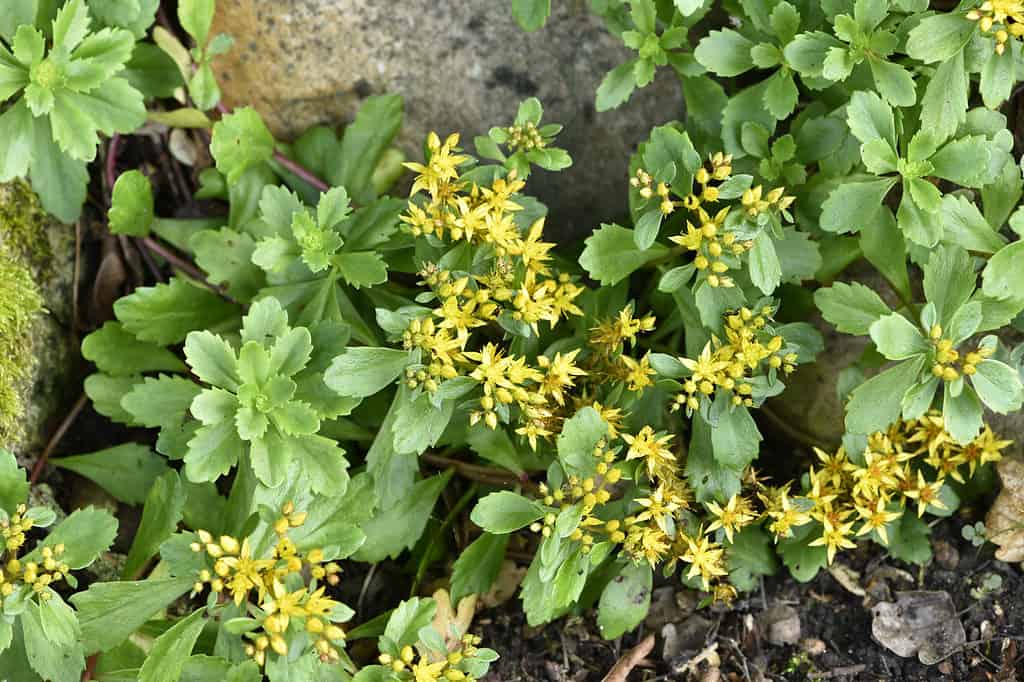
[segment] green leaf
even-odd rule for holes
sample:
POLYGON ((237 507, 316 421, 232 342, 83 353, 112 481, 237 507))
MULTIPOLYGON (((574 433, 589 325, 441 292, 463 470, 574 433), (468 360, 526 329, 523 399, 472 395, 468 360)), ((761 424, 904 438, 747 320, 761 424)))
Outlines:
POLYGON ((729 570, 729 580, 737 589, 747 591, 754 589, 757 577, 773 575, 778 571, 778 563, 771 536, 759 525, 750 525, 734 535, 732 543, 727 546, 726 553, 729 570))
POLYGON ((512 0, 512 10, 513 16, 522 29, 528 32, 532 32, 544 26, 551 12, 551 0, 512 0))
POLYGON ((847 432, 868 434, 887 429, 900 415, 903 396, 916 381, 923 365, 923 358, 905 361, 869 379, 852 391, 847 407, 845 422, 847 432))
MULTIPOLYGON (((31 165, 29 176, 32 187, 38 194, 42 205, 45 210, 64 222, 71 223, 77 220, 86 197, 86 192, 89 176, 85 161, 75 159, 61 151, 52 137, 50 126, 46 125, 45 118, 29 118, 32 122, 31 165)), ((12 111, 18 109, 19 103, 12 111)))
POLYGON ((467 429, 466 442, 479 456, 519 475, 523 474, 528 470, 540 470, 544 468, 544 460, 538 457, 527 448, 517 447, 505 429, 491 429, 481 422, 467 429))
POLYGON ((803 76, 821 78, 823 73, 824 63, 830 50, 843 45, 830 34, 817 31, 798 34, 784 49, 784 55, 787 62, 791 67, 803 76))
POLYGON ((414 644, 418 641, 420 630, 430 624, 434 618, 437 608, 436 602, 432 599, 414 597, 400 603, 391 614, 380 642, 380 651, 396 657, 404 646, 414 644))
POLYGON ((345 252, 335 255, 334 261, 346 282, 357 289, 387 282, 387 267, 381 255, 373 251, 352 252, 345 252))
POLYGON ((134 334, 140 341, 151 341, 160 345, 168 345, 181 342, 193 330, 214 328, 236 317, 238 313, 237 307, 208 290, 179 277, 174 277, 166 284, 136 288, 132 294, 121 298, 114 305, 115 313, 127 332, 134 334))
POLYGON ((925 353, 930 349, 931 344, 923 335, 918 327, 898 313, 892 313, 882 317, 871 324, 869 332, 871 337, 880 353, 890 360, 902 360, 925 353))
POLYGON ((365 205, 377 198, 372 182, 374 170, 397 134, 402 122, 403 102, 401 96, 392 94, 372 96, 363 101, 354 121, 346 127, 342 136, 339 153, 329 169, 327 179, 332 185, 345 187, 353 202, 365 205))
POLYGON ((795 528, 791 537, 780 540, 778 544, 778 550, 786 567, 797 581, 806 583, 815 577, 820 569, 827 565, 827 549, 823 546, 810 546, 810 542, 820 535, 822 528, 820 523, 814 522, 795 528))
POLYGON ((939 214, 943 227, 943 241, 960 246, 968 250, 985 254, 993 254, 1002 249, 1006 242, 989 223, 971 200, 965 196, 954 194, 943 195, 941 210, 939 214))
POLYGON ((974 33, 977 24, 958 13, 940 13, 923 19, 908 34, 906 51, 911 57, 926 63, 945 62, 962 50, 974 33))
POLYGON ((239 439, 235 424, 229 419, 216 424, 206 425, 197 429, 187 444, 187 451, 184 456, 186 476, 194 482, 216 481, 219 477, 228 473, 244 454, 246 449, 244 443, 239 439))
MULTIPOLYGON (((121 74, 133 88, 139 91, 147 98, 163 98, 172 97, 175 90, 184 84, 181 72, 174 60, 163 50, 157 46, 146 42, 137 42, 134 47, 131 58, 121 74)), ((116 4, 121 0, 111 0, 116 4)), ((208 123, 202 127, 209 127, 208 123)))
POLYGON ((147 236, 154 217, 154 210, 152 190, 149 179, 138 170, 132 170, 121 174, 114 184, 110 208, 108 212, 109 228, 112 233, 134 236, 147 236))
POLYGON ((215 0, 180 0, 178 4, 178 17, 182 27, 195 41, 198 46, 205 47, 214 15, 215 5, 215 0))
POLYGON ((1000 249, 991 257, 986 265, 982 275, 983 284, 982 288, 985 294, 993 298, 1003 300, 1015 297, 1019 298, 1024 290, 1024 240, 1018 240, 1007 245, 1000 249))
POLYGON ((636 87, 636 80, 634 74, 634 68, 637 62, 635 58, 626 61, 608 72, 603 79, 597 90, 595 108, 599 113, 616 108, 627 101, 636 87))
POLYGON ((53 682, 75 682, 79 680, 85 667, 85 660, 82 648, 76 641, 74 615, 60 597, 50 592, 51 601, 59 602, 63 609, 59 611, 57 605, 47 605, 30 602, 20 616, 26 655, 31 668, 44 679, 53 682), (56 639, 55 635, 58 628, 71 630, 69 638, 63 641, 56 639), (62 618, 71 622, 61 622, 62 618))
POLYGON ((1008 414, 1020 409, 1022 405, 1022 394, 1024 388, 1018 371, 1004 363, 991 359, 985 359, 976 366, 976 373, 971 376, 971 382, 981 400, 989 409, 1001 414, 1008 414))
POLYGON ((717 423, 712 423, 711 434, 712 453, 716 462, 732 469, 741 469, 756 458, 762 437, 747 407, 732 405, 730 392, 720 391, 716 394, 713 412, 717 408, 720 413, 717 423))
POLYGON ((96 365, 99 370, 107 374, 117 376, 129 376, 144 372, 159 371, 183 372, 187 369, 178 357, 168 350, 152 343, 140 341, 133 335, 125 331, 122 325, 115 321, 108 321, 98 330, 91 333, 83 340, 81 350, 83 357, 96 365))
POLYGON ((62 544, 66 545, 62 559, 73 570, 81 569, 91 564, 99 555, 110 547, 116 535, 118 523, 116 518, 107 510, 90 507, 75 511, 53 529, 47 537, 30 553, 23 558, 24 561, 40 561, 42 548, 62 544))
POLYGON ((969 91, 969 81, 964 65, 963 51, 959 49, 953 57, 941 63, 930 80, 921 101, 921 129, 931 131, 937 139, 943 140, 953 135, 957 129, 966 119, 969 91))
POLYGON ((175 623, 172 627, 156 638, 145 661, 139 671, 139 682, 177 682, 190 654, 206 623, 204 617, 206 608, 199 608, 189 615, 175 623))
POLYGON ((687 133, 681 132, 672 125, 663 125, 652 129, 649 142, 645 146, 643 156, 644 167, 659 182, 673 183, 677 186, 689 187, 693 173, 701 166, 701 159, 694 147, 687 133))
POLYGON ((753 246, 749 252, 749 270, 752 283, 766 295, 770 295, 779 285, 782 275, 782 270, 773 239, 767 231, 760 231, 753 241, 753 246))
POLYGON ((586 407, 579 410, 569 419, 564 422, 563 428, 557 439, 558 459, 568 473, 584 477, 593 474, 596 463, 593 452, 599 441, 608 437, 608 425, 594 408, 586 407))
POLYGON ((13 515, 18 505, 25 503, 28 497, 29 489, 25 470, 19 467, 15 455, 0 447, 0 509, 9 515, 13 515))
POLYGON ((248 233, 236 231, 226 227, 215 230, 203 230, 193 233, 189 241, 189 246, 195 254, 195 261, 207 274, 207 279, 212 283, 226 285, 228 293, 237 300, 247 302, 252 300, 260 289, 266 285, 266 277, 262 269, 253 262, 253 254, 256 248, 256 243, 248 233))
POLYGON ((502 491, 487 495, 480 500, 474 508, 470 518, 477 525, 489 533, 498 535, 511 533, 524 527, 544 517, 546 510, 541 504, 510 491, 502 491))
POLYGON ((636 627, 646 616, 650 607, 653 573, 649 564, 627 562, 615 577, 607 584, 602 592, 598 606, 598 617, 597 621, 602 637, 607 640, 615 639, 636 627))
POLYGON ((157 479, 148 490, 140 523, 122 571, 122 578, 129 579, 137 575, 144 567, 146 562, 158 552, 160 545, 177 530, 177 524, 181 520, 186 499, 185 489, 176 471, 168 471, 157 479))
POLYGON ((186 377, 173 377, 162 375, 156 378, 147 377, 141 384, 136 384, 130 392, 126 393, 121 401, 123 408, 143 426, 154 428, 177 424, 184 420, 193 401, 203 388, 186 377))
POLYGON ((948 325, 957 309, 969 299, 975 288, 976 278, 969 255, 959 247, 944 246, 934 250, 928 262, 924 267, 923 287, 927 301, 936 305, 937 318, 940 325, 948 325))
POLYGON ((165 460, 152 452, 149 447, 134 443, 128 443, 88 454, 59 458, 51 461, 55 466, 72 471, 93 481, 117 499, 128 504, 140 504, 145 500, 146 492, 161 475, 168 471, 165 460))
POLYGON ((274 140, 259 114, 250 107, 242 107, 221 118, 213 127, 210 151, 216 163, 217 169, 225 175, 229 184, 236 182, 248 168, 270 160, 274 151, 274 140))
POLYGON ((641 251, 636 247, 633 231, 614 224, 602 224, 601 228, 586 239, 584 249, 579 260, 580 265, 595 279, 603 285, 611 285, 617 283, 648 262, 666 254, 668 249, 660 244, 655 244, 649 249, 641 251))
POLYGON ((988 141, 982 134, 957 139, 945 145, 929 159, 933 167, 933 174, 937 176, 967 187, 976 187, 983 184, 980 178, 986 177, 991 155, 988 141))
POLYGON ((93 408, 100 414, 118 422, 130 425, 136 425, 132 415, 123 408, 121 404, 122 399, 126 392, 131 391, 141 378, 137 375, 122 377, 110 376, 99 372, 86 377, 83 388, 93 404, 93 408))
POLYGON ((93 583, 87 590, 74 594, 70 599, 76 608, 82 631, 82 642, 87 654, 103 651, 108 651, 124 641, 147 621, 191 588, 195 580, 194 575, 174 578, 153 579, 140 581, 104 582, 93 583))
POLYGON ((736 76, 754 67, 751 57, 751 49, 755 44, 739 33, 731 29, 721 29, 710 33, 700 41, 694 51, 694 56, 702 66, 719 76, 728 77, 736 76))
POLYGON ((378 510, 373 517, 359 526, 368 540, 353 556, 354 560, 366 562, 377 562, 389 557, 397 557, 403 550, 412 548, 423 534, 437 500, 453 473, 454 472, 450 470, 436 476, 417 482, 405 497, 389 508, 378 510))
POLYGON ((355 347, 346 349, 344 353, 335 358, 325 373, 324 380, 328 387, 343 396, 366 397, 376 394, 394 382, 409 364, 411 359, 408 351, 386 348, 355 347))
POLYGON ((820 225, 823 230, 835 233, 856 232, 880 210, 886 195, 898 181, 894 176, 875 180, 843 183, 831 192, 823 204, 820 225))
POLYGON ((884 208, 876 213, 875 219, 864 223, 859 236, 859 244, 865 257, 886 279, 896 291, 907 299, 911 299, 911 290, 907 265, 907 248, 903 233, 899 230, 896 219, 888 208, 884 208))
POLYGON ((794 110, 799 100, 799 92, 792 74, 780 68, 769 80, 764 93, 765 106, 772 116, 779 120, 786 119, 794 110))
POLYGON ((943 415, 945 428, 957 443, 966 445, 976 438, 984 424, 983 419, 983 407, 975 391, 971 386, 964 384, 958 394, 954 395, 954 382, 944 382, 943 415))
POLYGON ((984 104, 991 109, 996 109, 1009 97, 1016 80, 1015 60, 1019 57, 1020 50, 1018 42, 1014 40, 1007 43, 1007 49, 1000 55, 993 50, 982 68, 979 87, 984 104))
POLYGON ((488 533, 484 533, 467 547, 454 563, 451 578, 451 599, 453 604, 458 604, 462 598, 471 594, 485 594, 490 590, 498 576, 505 557, 506 548, 510 537, 507 533, 499 535, 488 533))
POLYGON ((861 336, 867 334, 875 321, 892 312, 879 295, 869 288, 858 282, 847 284, 843 282, 837 282, 830 287, 817 290, 814 294, 814 301, 824 318, 845 334, 855 334, 861 336))
POLYGON ((890 103, 895 106, 904 107, 912 106, 916 101, 915 82, 909 71, 899 64, 881 59, 869 57, 868 61, 878 92, 890 103))
POLYGON ((885 140, 893 149, 896 145, 895 125, 892 108, 875 93, 864 91, 854 92, 847 107, 847 123, 852 134, 864 144, 877 139, 885 140))
POLYGON ((919 565, 925 565, 931 560, 932 554, 931 545, 929 540, 930 528, 928 524, 918 517, 914 509, 908 506, 901 519, 896 522, 888 524, 887 529, 889 554, 895 559, 919 565))
POLYGON ((232 392, 236 392, 243 380, 241 373, 245 369, 231 345, 223 338, 209 331, 203 330, 188 333, 184 347, 184 352, 188 365, 196 376, 210 385, 227 389, 232 392))

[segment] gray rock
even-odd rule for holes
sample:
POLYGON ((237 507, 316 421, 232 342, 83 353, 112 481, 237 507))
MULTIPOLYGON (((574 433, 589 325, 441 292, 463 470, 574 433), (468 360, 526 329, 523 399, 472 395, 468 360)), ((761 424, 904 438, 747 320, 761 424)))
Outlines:
POLYGON ((508 3, 489 0, 380 2, 371 0, 220 0, 213 30, 229 33, 236 39, 232 50, 214 63, 227 106, 250 104, 262 113, 276 136, 289 139, 315 123, 337 124, 350 120, 363 97, 394 91, 405 98, 405 119, 398 143, 408 157, 419 161, 427 132, 461 132, 465 146, 492 126, 510 124, 521 100, 536 95, 545 107, 545 121, 566 125, 557 142, 573 156, 574 166, 559 173, 536 172, 527 188, 551 207, 551 228, 563 237, 588 233, 599 221, 613 219, 625 211, 629 154, 654 125, 683 116, 677 79, 667 71, 618 110, 597 114, 593 105, 596 89, 605 73, 631 55, 583 2, 557 2, 546 28, 527 34, 514 22, 508 3))
POLYGON ((59 409, 74 401, 78 390, 69 386, 75 355, 72 338, 72 297, 74 276, 75 238, 74 228, 57 222, 42 211, 37 199, 25 182, 0 183, 0 447, 12 450, 24 464, 42 447, 52 426, 51 422, 59 409))
POLYGON ((872 635, 876 641, 889 650, 903 657, 917 656, 921 663, 928 665, 935 664, 959 649, 966 641, 966 634, 950 595, 943 591, 910 591, 896 593, 897 602, 878 603, 873 610, 872 635))

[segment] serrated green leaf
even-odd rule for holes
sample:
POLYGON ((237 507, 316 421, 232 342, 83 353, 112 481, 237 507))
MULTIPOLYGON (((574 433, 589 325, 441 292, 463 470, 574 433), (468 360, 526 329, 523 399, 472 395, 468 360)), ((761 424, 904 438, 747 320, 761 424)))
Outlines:
POLYGON ((28 497, 29 487, 25 470, 20 468, 13 454, 0 447, 0 509, 12 516, 19 505, 25 503, 28 497))
POLYGON ((721 29, 710 33, 700 41, 694 51, 694 55, 699 63, 707 69, 719 76, 728 77, 736 76, 754 67, 750 52, 754 43, 739 33, 731 29, 721 29))
POLYGON ((462 598, 471 594, 485 594, 490 590, 500 572, 509 538, 509 534, 500 534, 484 533, 467 547, 453 565, 451 580, 451 599, 453 604, 458 604, 462 598))
POLYGON ((856 232, 881 209, 885 196, 897 182, 897 178, 886 177, 877 180, 843 183, 833 190, 823 204, 820 225, 823 230, 835 233, 856 232))
POLYGON ((112 233, 134 236, 147 236, 154 217, 154 210, 152 190, 149 179, 137 170, 130 170, 118 176, 113 188, 111 207, 108 212, 109 227, 112 233))
POLYGON ((62 559, 72 570, 83 568, 91 564, 100 554, 108 549, 116 536, 118 521, 108 510, 90 507, 75 511, 53 529, 47 537, 37 545, 35 549, 23 558, 24 561, 39 561, 43 547, 52 547, 62 543, 66 546, 62 559))
POLYGON ((1019 298, 1024 290, 1024 240, 1018 240, 1007 245, 1000 249, 990 258, 983 272, 983 290, 986 295, 996 299, 1003 300, 1015 297, 1019 298))
POLYGON ((216 163, 217 169, 226 176, 229 184, 236 182, 248 168, 270 160, 274 151, 274 140, 259 114, 250 107, 242 107, 221 118, 213 127, 210 151, 216 163))
POLYGON ((869 331, 871 337, 880 353, 890 360, 902 360, 925 353, 929 350, 930 344, 917 326, 898 313, 891 313, 880 318, 871 324, 869 331))
POLYGON ((601 228, 586 239, 584 249, 579 260, 580 265, 595 279, 604 285, 613 285, 624 279, 631 273, 648 262, 664 255, 668 250, 665 246, 656 243, 646 250, 637 249, 633 231, 614 224, 602 224, 601 228))
POLYGON ((977 24, 958 13, 940 13, 925 18, 912 29, 908 36, 906 51, 912 58, 928 63, 945 62, 962 50, 974 33, 977 24))
POLYGON ((137 288, 133 293, 118 300, 114 305, 115 313, 126 330, 142 341, 152 341, 162 346, 181 342, 193 330, 214 328, 237 316, 238 308, 212 292, 175 276, 166 284, 137 288))
POLYGON ((597 90, 595 107, 598 112, 602 112, 616 108, 627 101, 636 87, 636 80, 634 74, 634 69, 637 59, 630 59, 611 70, 604 77, 597 90))
POLYGON ((81 351, 84 358, 94 363, 100 371, 113 376, 128 376, 144 372, 161 371, 182 372, 187 368, 177 356, 168 350, 152 343, 140 341, 133 335, 125 331, 120 322, 108 321, 98 330, 91 333, 83 340, 81 351))

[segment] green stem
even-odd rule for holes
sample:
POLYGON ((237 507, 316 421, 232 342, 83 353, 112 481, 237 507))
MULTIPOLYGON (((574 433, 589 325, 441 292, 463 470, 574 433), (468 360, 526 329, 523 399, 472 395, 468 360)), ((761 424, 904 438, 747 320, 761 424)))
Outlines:
POLYGON ((433 549, 438 540, 446 534, 462 511, 474 498, 479 487, 474 481, 466 490, 449 511, 438 530, 433 534, 418 563, 416 574, 410 590, 410 598, 416 595, 417 591, 428 566, 433 549))

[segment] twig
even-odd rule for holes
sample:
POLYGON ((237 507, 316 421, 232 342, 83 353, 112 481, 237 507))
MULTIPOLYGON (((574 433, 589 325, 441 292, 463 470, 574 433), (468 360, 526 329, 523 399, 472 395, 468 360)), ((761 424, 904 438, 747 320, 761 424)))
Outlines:
POLYGON ((655 643, 655 638, 654 634, 649 634, 639 643, 619 659, 603 679, 602 682, 627 682, 629 673, 652 651, 655 643))
POLYGON ((151 273, 158 282, 165 282, 168 280, 160 270, 153 258, 149 249, 142 238, 135 237, 134 243, 151 273))
POLYGON ((820 672, 811 671, 806 673, 809 678, 822 679, 827 679, 835 677, 851 676, 863 672, 867 668, 866 664, 858 664, 836 668, 828 671, 820 672))
POLYGON ((147 248, 169 262, 171 266, 192 278, 201 285, 225 299, 232 302, 237 302, 221 288, 208 281, 204 273, 194 265, 181 257, 151 237, 144 237, 141 241, 147 248))
POLYGON ((35 484, 38 480, 48 459, 77 417, 87 404, 87 395, 83 393, 62 421, 51 437, 33 468, 29 481, 30 484, 35 484))
POLYGON ((357 615, 361 615, 363 611, 364 601, 370 585, 375 574, 378 564, 375 563, 370 565, 370 567, 363 581, 357 601, 357 615))
POLYGON ((445 468, 454 468, 459 475, 470 480, 492 485, 507 486, 521 486, 536 492, 537 486, 525 476, 518 476, 513 472, 507 470, 477 465, 440 455, 427 453, 422 456, 424 460, 431 464, 445 468))

